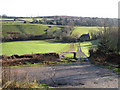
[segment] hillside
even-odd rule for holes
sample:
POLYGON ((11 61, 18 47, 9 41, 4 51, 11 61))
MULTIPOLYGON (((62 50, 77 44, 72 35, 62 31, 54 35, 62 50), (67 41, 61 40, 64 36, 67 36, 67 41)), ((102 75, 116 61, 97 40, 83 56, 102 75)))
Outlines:
MULTIPOLYGON (((8 32, 14 32, 25 33, 34 35, 38 35, 45 34, 45 31, 43 31, 50 28, 48 26, 50 25, 38 25, 28 24, 24 24, 22 25, 2 25, 2 32, 3 36, 7 36, 8 34, 8 32)), ((54 25, 53 24, 51 28, 50 29, 52 33, 53 31, 59 28, 58 26, 54 25)))

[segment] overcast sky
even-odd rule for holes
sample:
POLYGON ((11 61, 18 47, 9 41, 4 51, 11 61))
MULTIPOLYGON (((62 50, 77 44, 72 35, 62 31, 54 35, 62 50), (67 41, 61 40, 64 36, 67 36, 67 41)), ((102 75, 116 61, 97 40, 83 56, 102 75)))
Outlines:
POLYGON ((120 0, 1 0, 0 3, 0 15, 5 14, 9 16, 44 16, 61 15, 74 16, 91 17, 100 17, 117 18, 118 16, 118 1, 120 1, 120 0))

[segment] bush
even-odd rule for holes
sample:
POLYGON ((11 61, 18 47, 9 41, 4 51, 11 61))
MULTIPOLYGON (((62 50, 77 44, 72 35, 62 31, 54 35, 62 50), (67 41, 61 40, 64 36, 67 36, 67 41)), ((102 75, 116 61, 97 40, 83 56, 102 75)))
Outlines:
POLYGON ((65 42, 72 43, 70 42, 75 42, 76 40, 76 38, 69 36, 64 36, 63 38, 62 36, 62 41, 65 42))

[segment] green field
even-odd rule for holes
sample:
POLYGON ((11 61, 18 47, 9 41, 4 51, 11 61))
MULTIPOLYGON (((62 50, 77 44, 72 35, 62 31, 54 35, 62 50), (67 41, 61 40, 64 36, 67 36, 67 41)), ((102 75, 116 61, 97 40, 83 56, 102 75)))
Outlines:
MULTIPOLYGON (((47 40, 39 40, 35 41, 37 40, 33 40, 31 41, 22 41, 10 42, 2 43, 2 54, 5 55, 9 55, 9 56, 14 54, 18 54, 20 55, 25 54, 40 53, 56 52, 58 53, 63 52, 69 51, 70 49, 70 44, 68 43, 53 43, 47 40)), ((82 42, 80 45, 83 52, 88 58, 89 56, 89 47, 97 47, 98 41, 94 40, 96 41, 92 41, 82 42)), ((66 54, 65 57, 73 57, 73 54, 66 54)), ((77 47, 76 46, 76 50, 73 51, 77 51, 77 47)))
POLYGON ((15 19, 12 18, 0 18, 0 20, 5 21, 10 21, 15 19))
MULTIPOLYGON (((31 34, 36 35, 40 35, 45 33, 44 29, 45 30, 50 28, 48 27, 49 25, 42 25, 36 24, 38 25, 34 24, 25 24, 23 25, 2 25, 2 32, 3 36, 9 35, 6 33, 9 32, 17 32, 31 34)), ((59 28, 59 27, 55 25, 51 25, 52 27, 50 29, 51 31, 52 32, 57 29, 59 28)))
POLYGON ((98 27, 85 27, 83 26, 79 27, 81 26, 77 26, 75 27, 74 28, 74 32, 73 30, 72 35, 76 35, 80 37, 82 34, 87 34, 91 32, 97 31, 98 29, 98 27))
MULTIPOLYGON (((23 20, 31 22, 33 21, 33 18, 19 18, 19 20, 23 20)), ((34 18, 39 21, 39 20, 43 20, 43 18, 34 18)), ((48 20, 52 20, 54 19, 46 18, 44 19, 48 20)))
POLYGON ((5 19, 3 22, 2 20, 2 25, 23 25, 24 23, 24 21, 12 21, 8 20, 6 21, 5 19))
MULTIPOLYGON (((20 18, 17 20, 22 20, 30 22, 34 21, 33 20, 33 18, 20 18)), ((37 20, 42 20, 44 18, 34 18, 37 20)))
MULTIPOLYGON (((2 19, 3 24, 15 24, 20 23, 18 24, 23 23, 25 22, 23 21, 32 22, 33 20, 33 18, 17 18, 19 19, 12 18, 0 18, 1 21, 2 19), (15 19, 15 21, 13 20, 15 19)), ((40 19, 42 22, 43 18, 34 18, 39 21, 40 19)), ((51 18, 44 18, 47 20, 54 20, 51 18)))
POLYGON ((25 54, 40 53, 57 52, 59 53, 60 52, 64 52, 69 50, 69 45, 71 44, 67 43, 51 43, 44 40, 36 41, 37 40, 34 41, 22 41, 10 42, 2 43, 2 53, 3 55, 7 55, 20 54, 18 55, 25 54))

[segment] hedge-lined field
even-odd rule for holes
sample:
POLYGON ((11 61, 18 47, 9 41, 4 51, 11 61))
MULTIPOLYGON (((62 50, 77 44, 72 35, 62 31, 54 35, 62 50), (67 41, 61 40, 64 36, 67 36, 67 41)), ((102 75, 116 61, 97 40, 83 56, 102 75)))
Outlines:
POLYGON ((83 26, 79 27, 81 26, 77 26, 75 27, 74 28, 74 32, 73 30, 72 35, 76 35, 80 37, 82 34, 87 34, 91 32, 97 31, 99 28, 97 27, 89 27, 83 26))
POLYGON ((55 30, 59 28, 58 26, 54 25, 53 24, 51 28, 47 27, 50 25, 40 25, 36 24, 38 25, 34 24, 36 25, 32 24, 24 24, 22 25, 2 25, 2 35, 4 36, 8 35, 7 32, 14 32, 25 33, 35 35, 40 35, 45 33, 45 31, 43 30, 49 29, 53 32, 55 30))
MULTIPOLYGON (((33 21, 33 18, 20 18, 18 19, 23 20, 31 22, 33 21)), ((43 18, 34 18, 39 21, 39 20, 43 20, 43 18)), ((52 20, 54 19, 48 18, 44 18, 47 20, 52 20)))
POLYGON ((10 42, 2 43, 2 54, 5 55, 10 55, 8 56, 15 54, 21 55, 24 54, 40 53, 57 52, 64 52, 69 50, 70 46, 70 44, 68 43, 51 43, 44 40, 39 40, 41 41, 32 40, 34 41, 22 41, 10 42))
MULTIPOLYGON (((41 41, 37 40, 33 40, 31 41, 22 41, 10 42, 2 43, 2 54, 5 55, 10 55, 8 56, 15 54, 21 55, 24 54, 41 53, 55 52, 59 53, 62 52, 66 52, 70 50, 70 44, 68 43, 53 43, 46 40, 39 40, 41 41)), ((89 47, 97 47, 98 41, 94 40, 96 41, 92 41, 82 42, 80 45, 83 52, 83 54, 84 52, 86 56, 89 57, 89 47)), ((64 55, 68 57, 73 57, 73 54, 68 54, 70 55, 64 55)), ((76 50, 73 51, 77 51, 77 47, 76 45, 76 50)))

